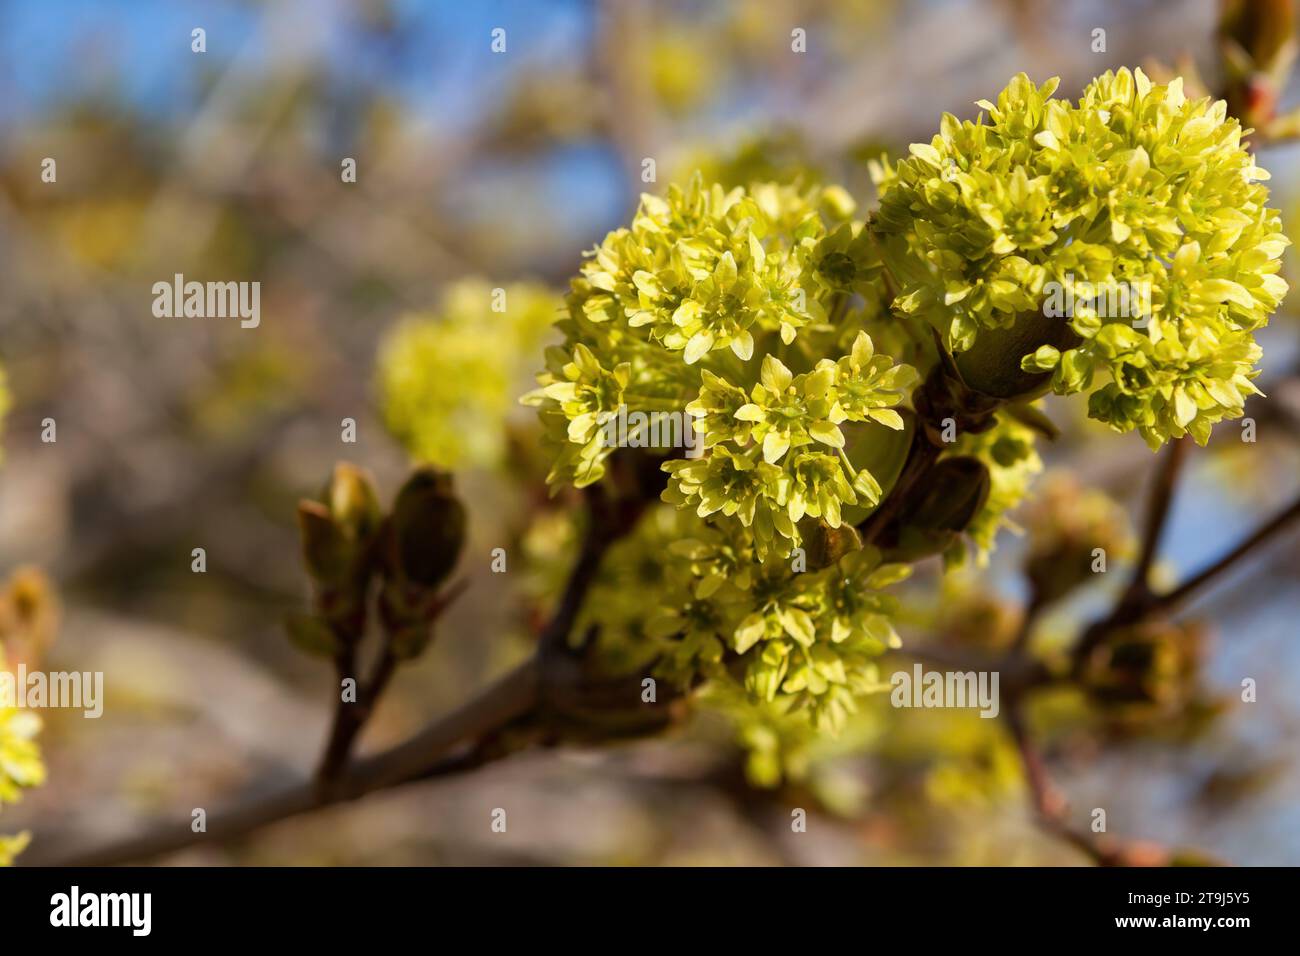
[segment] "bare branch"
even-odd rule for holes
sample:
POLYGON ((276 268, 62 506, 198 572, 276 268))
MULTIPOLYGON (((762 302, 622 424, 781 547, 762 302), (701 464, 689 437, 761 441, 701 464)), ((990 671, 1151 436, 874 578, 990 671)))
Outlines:
POLYGON ((1135 606, 1150 597, 1150 573, 1156 558, 1167 521, 1175 489, 1188 453, 1189 440, 1185 437, 1169 443, 1165 450, 1150 492, 1141 542, 1141 551, 1129 585, 1120 600, 1120 606, 1135 606))
POLYGON ((462 768, 454 753, 460 744, 487 736, 534 709, 537 698, 537 667, 532 658, 451 714, 439 719, 401 745, 356 763, 325 788, 313 780, 303 780, 269 791, 255 793, 207 819, 207 832, 194 833, 189 820, 164 826, 140 836, 88 850, 79 849, 62 858, 43 858, 34 853, 23 860, 26 864, 92 866, 118 865, 150 859, 197 845, 223 846, 263 827, 297 815, 361 797, 375 791, 434 776, 444 760, 449 773, 462 768))
POLYGON ((1149 613, 1166 612, 1192 597, 1195 593, 1238 563, 1272 538, 1287 529, 1300 515, 1300 496, 1224 555, 1177 587, 1167 593, 1156 596, 1148 610, 1149 613))
MULTIPOLYGON (((546 698, 548 675, 560 676, 563 669, 554 666, 568 655, 567 640, 608 547, 633 528, 644 506, 644 501, 612 502, 600 492, 589 489, 587 500, 590 519, 577 562, 572 569, 556 612, 541 634, 536 655, 452 713, 432 722, 405 742, 379 754, 339 768, 333 778, 297 782, 270 792, 256 794, 209 818, 207 833, 193 833, 189 821, 162 827, 156 831, 96 849, 68 854, 67 859, 39 860, 45 864, 78 865, 114 865, 152 858, 198 844, 219 845, 234 841, 262 827, 284 819, 416 780, 477 767, 486 759, 481 754, 465 761, 458 752, 536 713, 546 698)), ((29 863, 40 858, 29 854, 29 863)))

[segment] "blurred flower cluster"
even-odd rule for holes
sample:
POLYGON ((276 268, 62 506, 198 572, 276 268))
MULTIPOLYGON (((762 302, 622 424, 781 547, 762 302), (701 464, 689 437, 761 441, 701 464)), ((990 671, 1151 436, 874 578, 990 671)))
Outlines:
POLYGON ((482 279, 464 279, 449 287, 437 315, 410 315, 389 332, 381 346, 378 364, 378 389, 386 425, 416 461, 446 468, 498 466, 506 451, 507 430, 502 426, 516 405, 516 385, 557 314, 559 302, 545 287, 532 283, 517 283, 495 288, 482 279))

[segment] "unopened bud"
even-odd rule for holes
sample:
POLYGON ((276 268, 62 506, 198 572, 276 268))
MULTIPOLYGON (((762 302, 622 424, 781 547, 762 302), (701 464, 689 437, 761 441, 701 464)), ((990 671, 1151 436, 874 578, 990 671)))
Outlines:
POLYGON ((351 547, 332 517, 327 506, 317 501, 305 499, 299 502, 297 513, 304 564, 310 576, 319 583, 336 583, 346 577, 350 566, 351 547))
POLYGON ((397 575, 401 582, 423 588, 435 588, 449 576, 458 559, 465 538, 466 518, 464 508, 453 493, 451 476, 426 467, 414 473, 399 492, 392 512, 388 557, 389 570, 397 575))
POLYGON ((341 462, 336 464, 326 497, 329 504, 329 511, 341 533, 351 541, 366 539, 378 526, 381 519, 381 510, 372 479, 365 470, 349 463, 341 462))

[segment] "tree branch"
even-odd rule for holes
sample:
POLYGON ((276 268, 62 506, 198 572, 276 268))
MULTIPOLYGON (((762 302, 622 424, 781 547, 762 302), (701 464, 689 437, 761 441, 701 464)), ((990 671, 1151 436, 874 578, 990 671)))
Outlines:
MULTIPOLYGON (((1155 596, 1149 591, 1148 577, 1168 511, 1174 485, 1185 451, 1168 455, 1152 493, 1142 557, 1131 586, 1142 595, 1138 602, 1121 600, 1111 614, 1085 630, 1073 652, 1076 676, 1085 664, 1089 652, 1100 644, 1113 629, 1156 614, 1168 612, 1300 518, 1300 496, 1216 561, 1170 591, 1155 596)), ((1111 839, 1097 838, 1069 827, 1064 818, 1064 802, 1052 785, 1040 753, 1033 743, 1024 722, 1020 693, 1011 694, 1003 713, 1017 745, 1040 825, 1092 857, 1100 865, 1167 865, 1172 856, 1167 851, 1146 842, 1127 844, 1111 839)), ((1011 657, 1023 654, 1023 644, 1018 641, 1011 657)))
POLYGON ((1125 610, 1139 608, 1151 598, 1150 576, 1167 522, 1175 488, 1188 453, 1189 439, 1185 437, 1170 443, 1166 448, 1149 495, 1141 544, 1141 551, 1129 584, 1119 601, 1116 613, 1121 615, 1125 610))
POLYGON ((1010 654, 1014 657, 1027 657, 1031 638, 1039 617, 1047 604, 1042 594, 1035 588, 1032 592, 1028 601, 1025 605, 1010 647, 1010 654))
MULTIPOLYGON (((354 742, 374 712, 400 662, 393 646, 393 634, 386 630, 381 651, 368 678, 357 680, 357 699, 352 702, 345 701, 340 693, 331 730, 317 770, 319 786, 327 787, 339 776, 349 760, 354 742)), ((429 618, 428 627, 433 627, 437 620, 466 589, 469 583, 463 579, 448 587, 437 599, 429 618)), ((336 659, 336 672, 340 685, 344 679, 355 676, 357 669, 357 640, 347 643, 336 659)))
POLYGON ((1169 592, 1155 596, 1148 609, 1148 613, 1168 611, 1191 597, 1198 591, 1285 529, 1300 516, 1300 496, 1224 555, 1169 592))
POLYGON ((402 744, 339 769, 333 779, 300 781, 274 790, 253 795, 208 818, 206 832, 194 833, 189 821, 163 826, 152 832, 94 849, 46 859, 29 852, 25 861, 56 865, 91 866, 115 865, 148 859, 196 845, 221 845, 237 840, 263 827, 288 818, 414 781, 477 767, 487 758, 479 754, 468 760, 459 758, 457 750, 496 734, 516 722, 539 713, 546 701, 549 677, 564 672, 554 665, 570 654, 566 642, 608 547, 634 527, 645 502, 610 502, 602 492, 591 490, 587 497, 590 519, 579 554, 554 615, 543 630, 534 656, 452 713, 437 719, 402 744))
POLYGON ((530 712, 537 702, 537 670, 535 658, 515 669, 462 707, 437 720, 404 743, 382 753, 356 762, 324 788, 316 780, 304 780, 267 792, 255 793, 207 819, 207 832, 194 833, 190 820, 162 826, 151 832, 89 850, 80 850, 46 859, 35 853, 21 861, 29 864, 81 866, 111 866, 145 860, 198 845, 225 845, 272 823, 419 779, 428 779, 441 760, 447 759, 450 773, 459 769, 459 762, 451 759, 458 744, 489 735, 530 712))
POLYGON ((1085 629, 1072 651, 1073 668, 1076 675, 1082 671, 1090 654, 1117 628, 1129 625, 1155 615, 1168 613, 1279 533, 1300 517, 1300 496, 1285 508, 1218 559, 1172 590, 1161 594, 1153 594, 1148 590, 1144 599, 1137 604, 1121 601, 1109 615, 1095 622, 1085 629))
POLYGON ((1030 736, 1024 717, 1022 700, 1015 695, 1003 710, 1003 715, 1015 741, 1030 792, 1038 826, 1045 832, 1073 846, 1099 866, 1168 866, 1174 855, 1163 847, 1143 841, 1127 842, 1111 837, 1097 835, 1072 827, 1066 819, 1067 803, 1064 796, 1051 780, 1044 758, 1030 736))
MULTIPOLYGON (((317 778, 323 782, 336 778, 346 763, 354 740, 366 720, 372 703, 366 688, 358 688, 358 700, 354 703, 347 702, 342 693, 338 693, 330 732, 317 769, 317 778), (366 699, 362 702, 363 694, 366 699)), ((340 687, 345 679, 355 677, 357 655, 355 643, 349 642, 335 655, 335 676, 340 687)))
POLYGON ((1022 701, 1013 697, 1004 709, 1005 720, 1016 744, 1037 815, 1042 819, 1055 823, 1060 821, 1065 809, 1064 797, 1051 781, 1041 754, 1033 743, 1024 719, 1022 701))

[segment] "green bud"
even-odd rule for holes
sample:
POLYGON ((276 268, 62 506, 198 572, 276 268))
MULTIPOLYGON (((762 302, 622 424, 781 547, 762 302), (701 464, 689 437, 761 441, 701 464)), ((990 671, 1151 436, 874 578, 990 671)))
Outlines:
POLYGON ((466 518, 464 508, 453 492, 451 476, 431 468, 422 468, 413 474, 399 492, 391 515, 387 557, 389 569, 402 583, 428 589, 436 588, 450 575, 458 559, 465 538, 466 518))
POLYGON ((931 555, 947 552, 959 543, 959 536, 970 527, 988 499, 990 490, 990 475, 987 467, 975 457, 956 456, 941 460, 933 467, 921 491, 912 495, 892 525, 893 533, 886 531, 881 541, 886 545, 886 558, 890 561, 915 561, 931 555))
POLYGON ((861 536, 856 527, 846 521, 842 522, 838 528, 832 528, 823 520, 806 517, 800 523, 800 530, 807 555, 809 570, 818 570, 834 564, 845 555, 862 548, 861 536))
POLYGON ((1150 620, 1111 634, 1089 656, 1083 675, 1083 682, 1093 700, 1104 705, 1140 705, 1161 707, 1174 706, 1189 695, 1204 639, 1203 630, 1197 623, 1179 624, 1157 620, 1150 620))
POLYGON ((299 502, 297 514, 304 564, 309 575, 318 583, 336 583, 345 578, 350 570, 352 548, 325 505, 317 501, 305 499, 299 502))
POLYGON ((1220 42, 1226 47, 1227 67, 1242 73, 1253 70, 1266 73, 1272 69, 1275 61, 1282 58, 1288 66, 1293 60, 1294 9, 1290 0, 1227 0, 1222 5, 1222 14, 1219 25, 1220 42))
POLYGON ((1052 475, 1024 517, 1029 533, 1029 547, 1024 570, 1032 585, 1036 601, 1043 603, 1059 600, 1081 585, 1095 581, 1098 572, 1106 570, 1106 566, 1097 564, 1099 557, 1108 562, 1120 562, 1132 553, 1134 542, 1124 509, 1098 490, 1084 488, 1067 474, 1052 475))
POLYGON ((309 574, 317 583, 333 588, 363 584, 373 536, 382 517, 372 480, 364 470, 347 463, 338 463, 318 500, 304 499, 298 505, 298 520, 305 564, 309 574))
POLYGON ((931 470, 925 483, 925 490, 915 504, 906 509, 903 519, 905 524, 924 530, 963 532, 983 506, 988 497, 990 485, 988 468, 976 458, 965 456, 956 456, 940 460, 931 470))
MULTIPOLYGON (((846 441, 844 451, 853 467, 879 484, 879 500, 883 501, 889 495, 901 472, 911 446, 916 422, 916 415, 908 409, 897 409, 898 413, 903 422, 903 428, 895 429, 873 422, 850 422, 839 425, 846 441)), ((878 503, 871 505, 847 505, 841 510, 844 524, 859 525, 878 507, 878 503)), ((859 493, 859 501, 868 500, 867 496, 859 493)), ((862 491, 855 484, 855 491, 862 491)))
POLYGON ((1045 391, 1050 383, 1055 363, 1047 364, 1048 357, 1059 354, 1081 341, 1065 318, 1047 316, 1040 310, 1019 313, 1009 327, 988 329, 981 332, 970 349, 955 355, 955 363, 965 384, 976 391, 999 399, 1010 399, 1028 397, 1045 391), (1038 362, 1025 367, 1021 361, 1027 356, 1037 356, 1038 362))
POLYGON ((339 462, 335 467, 331 481, 323 497, 328 503, 331 516, 343 535, 351 541, 363 540, 369 537, 379 525, 382 515, 378 499, 373 482, 367 471, 349 463, 339 462))

